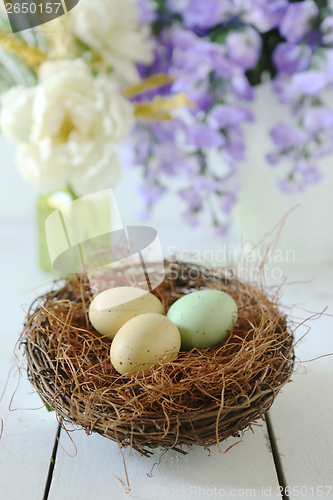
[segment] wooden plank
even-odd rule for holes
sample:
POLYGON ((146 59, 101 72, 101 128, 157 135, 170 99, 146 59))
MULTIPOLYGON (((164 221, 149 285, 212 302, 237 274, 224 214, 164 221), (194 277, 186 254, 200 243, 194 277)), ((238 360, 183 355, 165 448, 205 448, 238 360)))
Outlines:
MULTIPOLYGON (((0 415, 4 421, 3 437, 0 441, 0 498, 7 500, 16 500, 20 498, 27 500, 42 500, 57 427, 54 413, 48 413, 46 409, 33 410, 41 406, 41 399, 33 390, 31 384, 27 381, 25 371, 21 369, 21 378, 19 387, 12 402, 12 408, 22 408, 22 410, 8 412, 10 401, 18 382, 19 375, 17 370, 13 370, 10 376, 8 386, 0 406, 0 415)), ((0 299, 1 311, 0 387, 0 394, 4 386, 10 369, 17 361, 13 354, 13 348, 22 330, 24 315, 21 305, 25 303, 27 305, 34 299, 35 293, 32 288, 50 280, 49 276, 37 271, 35 265, 34 244, 34 229, 32 224, 1 224, 1 237, 2 243, 0 251, 1 283, 3 292, 0 299)), ((43 287, 49 287, 49 283, 43 287)))
MULTIPOLYGON (((22 497, 26 500, 42 500, 54 441, 56 433, 56 428, 54 415, 47 415, 45 409, 38 412, 29 411, 29 408, 35 408, 39 403, 38 398, 32 398, 26 406, 27 410, 14 412, 5 418, 4 433, 0 443, 0 486, 1 498, 8 500, 16 500, 22 497)), ((15 400, 20 406, 29 388, 27 384, 22 385, 15 400)), ((0 406, 0 411, 2 415, 6 412, 7 403, 0 406)))
MULTIPOLYGON (((333 356, 319 359, 308 363, 304 363, 304 367, 292 376, 292 382, 284 388, 274 404, 270 413, 277 444, 280 453, 290 498, 324 498, 333 499, 333 429, 332 425, 333 403, 333 356)), ((285 304, 297 304, 301 307, 313 311, 321 311, 328 305, 328 313, 333 314, 333 266, 320 268, 294 269, 289 277, 296 281, 304 280, 317 276, 313 282, 285 287, 283 298, 285 304)), ((333 353, 333 317, 325 316, 310 322, 311 330, 296 348, 296 354, 303 361, 315 358, 324 354, 333 353)), ((294 314, 306 318, 312 314, 293 307, 294 314)), ((297 339, 306 332, 303 327, 297 334, 297 339)))
MULTIPOLYGON (((199 498, 203 496, 228 497, 259 497, 270 488, 274 493, 278 491, 278 482, 265 426, 263 422, 261 426, 254 426, 254 433, 247 431, 244 435, 243 441, 232 448, 225 454, 219 452, 217 446, 211 447, 211 453, 197 446, 190 449, 188 455, 184 456, 174 451, 169 451, 161 457, 163 450, 157 449, 149 459, 134 451, 128 456, 128 450, 123 450, 130 484, 132 490, 130 497, 147 499, 164 498, 199 498)), ((77 455, 73 456, 76 450, 66 433, 62 431, 53 480, 50 492, 49 500, 56 500, 60 498, 71 498, 71 500, 86 500, 98 497, 99 500, 106 500, 128 498, 120 481, 116 477, 126 484, 126 477, 121 454, 116 443, 95 434, 88 436, 81 430, 69 433, 77 449, 77 455)), ((220 446, 224 451, 238 439, 229 439, 220 446)))

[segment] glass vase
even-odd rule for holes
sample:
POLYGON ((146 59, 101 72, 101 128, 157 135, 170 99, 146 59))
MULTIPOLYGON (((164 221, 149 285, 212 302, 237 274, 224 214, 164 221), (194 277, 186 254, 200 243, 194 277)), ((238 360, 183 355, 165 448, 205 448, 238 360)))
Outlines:
MULTIPOLYGON (((71 231, 72 238, 75 233, 74 239, 82 242, 91 240, 91 245, 95 240, 95 236, 109 235, 111 222, 111 206, 108 194, 94 193, 93 198, 87 197, 80 198, 80 204, 72 208, 70 217, 66 219, 67 229, 71 231)), ((69 259, 65 266, 67 270, 62 273, 60 273, 53 268, 50 256, 46 235, 45 225, 46 219, 56 210, 60 210, 63 206, 79 199, 68 187, 48 195, 40 195, 38 199, 38 215, 37 219, 38 233, 38 255, 40 268, 57 276, 65 276, 70 278, 72 273, 77 272, 77 258, 74 254, 67 258, 69 259)))
POLYGON ((59 210, 63 205, 73 202, 77 197, 68 187, 47 195, 39 195, 37 203, 37 225, 38 247, 38 263, 40 268, 45 271, 59 276, 61 274, 54 270, 51 261, 48 248, 45 229, 45 221, 55 210, 59 210))

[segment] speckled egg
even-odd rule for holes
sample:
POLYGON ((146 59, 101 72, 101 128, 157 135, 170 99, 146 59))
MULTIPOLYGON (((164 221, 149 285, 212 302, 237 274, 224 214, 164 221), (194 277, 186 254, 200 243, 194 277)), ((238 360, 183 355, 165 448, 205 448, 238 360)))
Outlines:
POLYGON ((121 374, 126 374, 128 375, 135 374, 142 369, 145 375, 161 356, 166 353, 165 361, 169 361, 175 359, 180 349, 181 341, 179 330, 172 321, 165 316, 157 313, 146 313, 133 318, 123 325, 113 339, 110 350, 111 361, 116 370, 121 374))
POLYGON ((200 348, 213 346, 227 337, 238 317, 238 308, 234 299, 228 294, 222 291, 216 290, 205 290, 194 292, 184 296, 177 300, 170 308, 167 313, 167 317, 178 327, 181 336, 182 350, 190 350, 195 347, 200 348))
POLYGON ((89 317, 90 321, 94 327, 99 333, 112 339, 120 328, 127 322, 133 318, 142 314, 149 313, 157 313, 161 315, 165 315, 165 310, 161 301, 154 295, 140 288, 127 286, 117 287, 102 292, 94 298, 89 307, 89 317))

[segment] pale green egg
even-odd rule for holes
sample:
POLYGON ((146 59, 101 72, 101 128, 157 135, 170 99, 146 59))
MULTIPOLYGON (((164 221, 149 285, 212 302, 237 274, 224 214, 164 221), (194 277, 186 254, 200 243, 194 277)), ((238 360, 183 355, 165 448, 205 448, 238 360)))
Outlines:
POLYGON ((204 290, 191 293, 180 298, 171 306, 167 313, 167 317, 178 327, 181 337, 182 345, 181 343, 182 350, 190 350, 195 347, 199 348, 206 347, 211 347, 218 343, 227 337, 230 331, 238 319, 238 308, 234 299, 228 294, 222 291, 216 290, 204 290))

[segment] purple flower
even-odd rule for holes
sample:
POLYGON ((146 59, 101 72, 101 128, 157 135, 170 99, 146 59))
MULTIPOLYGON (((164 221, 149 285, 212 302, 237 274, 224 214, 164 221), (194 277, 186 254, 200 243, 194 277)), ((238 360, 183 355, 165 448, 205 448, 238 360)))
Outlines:
POLYGON ((166 0, 166 7, 172 12, 178 13, 182 13, 188 8, 189 4, 189 0, 166 0))
POLYGON ((299 2, 291 3, 288 7, 287 11, 282 20, 280 26, 280 33, 285 37, 288 42, 299 43, 311 29, 311 20, 318 16, 319 12, 318 8, 313 0, 306 0, 299 2))
POLYGON ((184 79, 182 75, 179 75, 178 79, 173 83, 171 87, 172 93, 184 92, 190 100, 194 103, 196 107, 193 111, 195 114, 200 111, 205 111, 210 108, 213 102, 213 97, 210 91, 209 85, 207 80, 204 80, 199 83, 197 83, 195 79, 191 80, 188 78, 188 74, 184 79))
POLYGON ((198 0, 167 0, 167 8, 182 15, 185 27, 191 29, 208 29, 227 20, 232 15, 233 9, 232 3, 228 0, 204 0, 206 1, 198 0))
POLYGON ((246 23, 251 24, 262 33, 266 32, 279 25, 287 9, 290 0, 233 0, 242 18, 246 23))
POLYGON ((291 82, 294 87, 298 90, 304 94, 309 95, 315 96, 319 94, 323 90, 327 83, 327 78, 324 73, 313 70, 309 70, 304 72, 293 75, 291 82))
POLYGON ((298 128, 283 123, 279 123, 271 130, 270 134, 275 144, 280 148, 285 149, 296 146, 305 144, 308 140, 308 136, 305 132, 298 128))
MULTIPOLYGON (((239 98, 248 100, 252 100, 254 96, 253 88, 250 85, 244 71, 237 62, 231 60, 228 56, 226 46, 213 43, 207 38, 201 37, 190 31, 182 29, 179 25, 175 24, 168 30, 161 43, 169 40, 173 48, 171 52, 171 56, 168 73, 176 79, 171 87, 171 93, 185 92, 193 101, 197 106, 197 110, 193 112, 206 111, 213 103, 213 94, 211 90, 210 76, 215 73, 223 79, 224 93, 229 92, 234 94, 239 98)), ((220 83, 220 89, 222 90, 222 86, 220 83)))
POLYGON ((199 216, 197 212, 186 211, 181 214, 185 223, 193 227, 197 227, 200 223, 199 216))
POLYGON ((308 131, 312 133, 316 133, 322 129, 329 129, 333 130, 333 110, 325 107, 311 107, 304 112, 303 118, 303 122, 304 126, 308 131))
POLYGON ((178 191, 178 195, 188 204, 187 210, 181 214, 185 223, 193 227, 198 226, 200 221, 199 220, 199 214, 202 209, 202 201, 198 194, 194 192, 192 188, 186 188, 178 191))
POLYGON ((322 157, 329 154, 333 152, 333 136, 332 129, 326 129, 320 131, 316 133, 314 140, 309 146, 311 156, 313 159, 322 157))
POLYGON ((206 93, 209 93, 209 76, 214 71, 223 78, 230 78, 235 72, 241 72, 240 67, 228 58, 226 46, 213 43, 207 38, 201 37, 190 31, 182 29, 179 25, 175 25, 170 29, 166 31, 168 35, 163 37, 162 43, 164 44, 168 38, 173 48, 169 65, 169 74, 177 79, 172 87, 173 92, 180 91, 185 91, 189 89, 195 90, 202 94, 201 90, 198 91, 198 84, 200 81, 200 87, 204 87, 206 93))
POLYGON ((221 133, 211 129, 206 124, 202 123, 197 123, 190 126, 185 129, 186 137, 186 143, 194 146, 198 149, 207 148, 212 148, 221 147, 225 144, 225 140, 221 133))
POLYGON ((292 108, 292 110, 295 114, 299 105, 300 97, 300 92, 295 86, 291 84, 291 77, 285 73, 278 73, 276 77, 274 78, 272 86, 274 91, 278 94, 279 100, 282 103, 289 104, 292 108))
MULTIPOLYGON (((142 78, 161 71, 173 77, 173 83, 140 96, 136 100, 152 99, 155 95, 172 95, 183 91, 196 105, 196 109, 180 110, 175 115, 179 117, 167 122, 146 122, 136 126, 129 141, 133 155, 129 162, 140 167, 143 175, 139 190, 145 204, 142 216, 148 216, 152 207, 168 188, 173 189, 175 177, 184 180, 183 189, 176 191, 186 206, 182 216, 185 222, 193 226, 198 226, 203 211, 210 202, 217 211, 213 218, 216 233, 223 236, 228 228, 227 220, 237 199, 238 188, 235 183, 238 162, 244 159, 245 145, 241 124, 255 121, 252 112, 241 101, 254 99, 254 91, 245 73, 256 65, 262 50, 262 38, 259 33, 281 26, 280 32, 287 39, 275 47, 272 58, 277 70, 277 75, 272 82, 281 102, 288 104, 297 119, 297 125, 277 124, 270 133, 277 149, 266 156, 268 162, 275 166, 283 158, 292 162, 289 177, 280 183, 282 189, 289 192, 299 191, 321 179, 314 160, 333 150, 333 109, 317 105, 319 100, 315 98, 327 87, 333 86, 333 50, 324 46, 333 43, 333 9, 328 6, 325 20, 319 28, 312 22, 320 13, 314 0, 295 1, 289 0, 166 0, 156 3, 167 7, 157 7, 159 28, 155 34, 155 62, 149 67, 138 67, 142 78), (224 41, 212 43, 210 29, 217 26, 224 41), (169 179, 169 187, 164 179, 169 179)), ((143 24, 150 24, 155 16, 152 0, 138 0, 143 24)))
POLYGON ((333 43, 333 16, 327 16, 323 21, 320 28, 323 35, 322 40, 324 44, 328 45, 332 45, 333 43))
POLYGON ((229 57, 233 61, 245 70, 255 67, 261 53, 262 44, 261 37, 255 29, 249 26, 239 31, 230 31, 227 36, 226 41, 226 45, 229 57))
MULTIPOLYGON (((159 39, 155 39, 154 61, 150 67, 148 67, 148 73, 146 66, 139 66, 140 74, 142 78, 158 73, 169 73, 172 55, 173 54, 174 46, 171 37, 170 29, 165 29, 160 35, 159 39)), ((169 91, 169 86, 165 86, 158 90, 159 94, 165 90, 169 91)), ((156 91, 153 91, 152 96, 156 95, 156 91)))
POLYGON ((195 176, 199 175, 200 169, 201 171, 201 166, 198 155, 195 154, 191 156, 187 155, 184 154, 178 169, 176 170, 179 172, 184 171, 188 178, 192 180, 195 176))
POLYGON ((217 74, 223 78, 230 78, 232 75, 235 68, 235 63, 228 58, 226 46, 222 45, 212 44, 214 49, 210 51, 210 58, 212 67, 217 74))
POLYGON ((241 106, 235 105, 216 105, 213 109, 208 116, 208 123, 211 128, 217 130, 239 126, 242 122, 246 121, 253 122, 254 118, 252 111, 247 108, 241 106))
POLYGON ((127 166, 131 167, 135 164, 141 164, 145 163, 145 161, 151 150, 151 146, 150 137, 148 131, 143 127, 137 124, 133 129, 128 144, 128 148, 126 148, 126 154, 124 154, 124 158, 127 166), (129 153, 130 150, 132 154, 129 153))
POLYGON ((254 92, 246 76, 240 71, 235 71, 231 79, 231 86, 233 90, 237 97, 250 101, 253 100, 254 96, 254 92))
POLYGON ((171 75, 178 79, 178 78, 188 82, 188 85, 194 85, 198 81, 206 79, 212 70, 212 66, 211 53, 215 50, 214 45, 207 39, 201 38, 191 31, 185 30, 175 24, 168 32, 170 38, 174 47, 172 55, 170 70, 171 75))
MULTIPOLYGON (((159 136, 152 133, 150 138, 146 139, 147 149, 147 156, 139 163, 142 165, 148 166, 145 175, 149 182, 154 184, 155 180, 160 174, 164 174, 170 177, 175 176, 179 176, 183 174, 191 179, 199 173, 202 166, 197 155, 191 155, 180 150, 175 143, 174 140, 167 135, 163 136, 163 134, 159 136)), ((160 123, 161 128, 164 124, 173 122, 164 122, 160 123)), ((157 131, 152 128, 152 132, 157 131)))
POLYGON ((147 206, 150 206, 156 203, 166 191, 166 188, 158 184, 150 184, 144 181, 142 182, 137 183, 137 189, 144 201, 147 206))
POLYGON ((319 57, 317 57, 315 61, 317 67, 319 71, 325 74, 327 79, 328 83, 332 83, 333 79, 333 49, 331 48, 324 48, 320 50, 319 57))
POLYGON ((288 179, 284 179, 280 181, 279 182, 279 186, 282 191, 286 193, 292 194, 297 193, 303 190, 304 188, 304 183, 298 183, 292 180, 288 179))
POLYGON ((322 175, 319 171, 316 166, 311 166, 305 171, 303 176, 304 178, 305 183, 309 185, 314 184, 318 182, 322 179, 322 175))
POLYGON ((206 112, 213 104, 213 97, 210 91, 208 84, 203 84, 196 87, 188 89, 186 93, 189 99, 194 103, 196 107, 193 111, 194 115, 198 112, 202 111, 206 112))
POLYGON ((229 215, 233 207, 236 203, 237 202, 237 198, 236 194, 232 192, 228 192, 222 197, 220 205, 219 205, 221 210, 225 213, 229 215))
MULTIPOLYGON (((295 163, 294 168, 293 167, 294 172, 299 172, 303 174, 304 173, 309 170, 309 166, 308 162, 303 159, 300 159, 295 163)), ((312 168, 311 166, 310 168, 312 168)))
POLYGON ((301 179, 300 184, 313 184, 321 180, 322 176, 318 169, 315 165, 311 164, 306 159, 299 159, 295 164, 293 170, 293 174, 300 174, 301 179))
POLYGON ((155 22, 156 15, 155 11, 156 9, 156 5, 154 1, 152 0, 136 0, 139 10, 142 24, 151 24, 154 20, 155 22))
POLYGON ((228 130, 228 141, 226 147, 222 151, 224 158, 229 162, 232 169, 235 161, 243 160, 244 158, 245 145, 243 135, 239 128, 232 128, 228 130))
POLYGON ((315 138, 309 146, 311 156, 313 159, 322 157, 332 153, 333 149, 333 137, 332 130, 323 130, 317 133, 315 138))
POLYGON ((184 189, 178 190, 178 194, 188 205, 189 211, 194 212, 192 211, 198 210, 200 209, 202 202, 202 201, 198 194, 191 188, 186 188, 184 189))
POLYGON ((171 143, 175 141, 175 135, 176 131, 183 127, 183 121, 176 119, 171 120, 163 121, 156 121, 151 123, 151 129, 156 139, 161 143, 166 142, 171 142, 171 143))
POLYGON ((193 185, 195 192, 200 193, 207 191, 211 193, 215 193, 221 186, 220 182, 215 179, 201 175, 197 177, 197 178, 193 180, 193 185))
POLYGON ((150 161, 151 172, 157 171, 171 176, 179 175, 179 172, 182 168, 183 159, 183 155, 175 146, 172 142, 162 142, 156 144, 154 157, 150 161))
POLYGON ((280 161, 280 156, 276 153, 270 153, 266 155, 266 158, 269 163, 274 166, 275 165, 280 161))
POLYGON ((289 75, 306 70, 310 64, 312 52, 309 46, 300 46, 287 42, 285 43, 280 43, 275 49, 272 56, 273 61, 278 71, 283 71, 289 75))
POLYGON ((230 228, 229 225, 225 224, 218 224, 214 226, 214 233, 218 236, 225 236, 228 232, 230 228))

